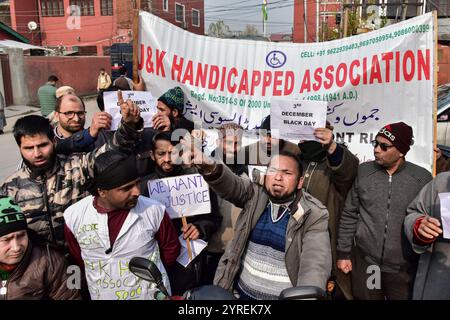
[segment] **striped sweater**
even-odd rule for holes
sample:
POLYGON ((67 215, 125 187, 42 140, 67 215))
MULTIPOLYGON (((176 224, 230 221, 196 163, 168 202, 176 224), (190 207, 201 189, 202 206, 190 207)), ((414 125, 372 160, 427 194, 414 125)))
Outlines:
POLYGON ((276 218, 272 216, 272 204, 269 202, 264 212, 258 221, 250 236, 249 242, 244 254, 241 270, 238 278, 236 287, 241 299, 247 299, 266 300, 277 299, 281 291, 292 286, 291 282, 288 275, 285 263, 285 238, 288 221, 290 216, 287 209, 276 218))

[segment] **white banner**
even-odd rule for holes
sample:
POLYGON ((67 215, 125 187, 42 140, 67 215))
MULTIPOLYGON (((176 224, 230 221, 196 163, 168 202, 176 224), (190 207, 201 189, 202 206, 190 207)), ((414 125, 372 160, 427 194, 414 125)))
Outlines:
MULTIPOLYGON (((130 99, 139 106, 142 117, 144 121, 144 127, 152 127, 152 122, 151 120, 153 116, 157 111, 156 107, 157 101, 150 92, 134 91, 122 91, 122 94, 124 101, 130 99)), ((112 119, 111 130, 117 130, 120 123, 122 117, 120 111, 120 106, 118 102, 118 97, 116 91, 105 91, 103 94, 104 99, 105 111, 111 115, 112 119)))
POLYGON ((318 140, 314 135, 315 128, 324 128, 326 124, 327 107, 327 103, 323 101, 297 100, 280 99, 271 99, 271 115, 270 119, 271 123, 271 136, 277 138, 291 141, 294 143, 298 143, 299 141, 318 140))
POLYGON ((270 113, 271 99, 279 97, 328 102, 327 119, 334 127, 335 140, 347 143, 350 149, 363 161, 373 160, 373 148, 370 143, 380 128, 389 123, 403 121, 413 127, 415 142, 407 156, 408 160, 431 170, 433 155, 433 115, 434 44, 433 17, 431 13, 364 34, 328 42, 299 44, 213 38, 190 33, 146 12, 140 12, 140 52, 139 69, 149 90, 157 97, 177 85, 183 89, 186 99, 185 116, 205 126, 214 127, 227 122, 235 122, 247 129, 259 128, 262 119, 270 113))
POLYGON ((166 206, 166 210, 171 219, 178 218, 182 216, 189 216, 210 213, 211 209, 209 193, 209 186, 200 174, 193 174, 161 179, 152 180, 148 182, 149 197, 162 203, 166 206))

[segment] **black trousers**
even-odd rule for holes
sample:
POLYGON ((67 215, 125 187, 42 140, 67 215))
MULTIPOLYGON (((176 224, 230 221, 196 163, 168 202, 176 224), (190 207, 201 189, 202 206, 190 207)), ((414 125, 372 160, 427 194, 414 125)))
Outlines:
POLYGON ((376 272, 375 273, 372 264, 366 261, 364 253, 358 248, 354 247, 352 250, 352 267, 351 278, 353 295, 355 299, 360 300, 407 300, 411 298, 412 289, 415 272, 414 268, 410 266, 401 268, 398 272, 376 272), (379 281, 376 281, 375 277, 379 277, 379 281), (380 285, 376 288, 376 284, 380 285))

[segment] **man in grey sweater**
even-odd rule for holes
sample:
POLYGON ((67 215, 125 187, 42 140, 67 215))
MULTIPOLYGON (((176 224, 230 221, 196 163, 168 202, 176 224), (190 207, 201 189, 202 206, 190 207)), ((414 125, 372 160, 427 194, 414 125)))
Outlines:
POLYGON ((405 156, 409 150, 412 143, 413 132, 411 127, 402 122, 387 125, 379 131, 373 144, 375 160, 361 164, 358 169, 358 174, 350 192, 347 197, 340 221, 337 250, 337 267, 345 273, 351 272, 353 296, 357 299, 409 299, 411 291, 411 287, 417 259, 409 246, 402 232, 402 224, 408 206, 425 184, 432 179, 431 175, 427 170, 405 160, 405 156))

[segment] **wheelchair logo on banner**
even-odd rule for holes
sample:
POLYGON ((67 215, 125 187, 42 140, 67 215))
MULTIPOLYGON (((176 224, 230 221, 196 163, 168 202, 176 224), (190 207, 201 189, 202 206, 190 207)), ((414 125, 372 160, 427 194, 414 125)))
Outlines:
POLYGON ((267 65, 273 68, 279 68, 283 66, 286 62, 287 59, 285 54, 284 53, 280 51, 274 50, 275 51, 271 51, 266 57, 266 61, 267 65))

